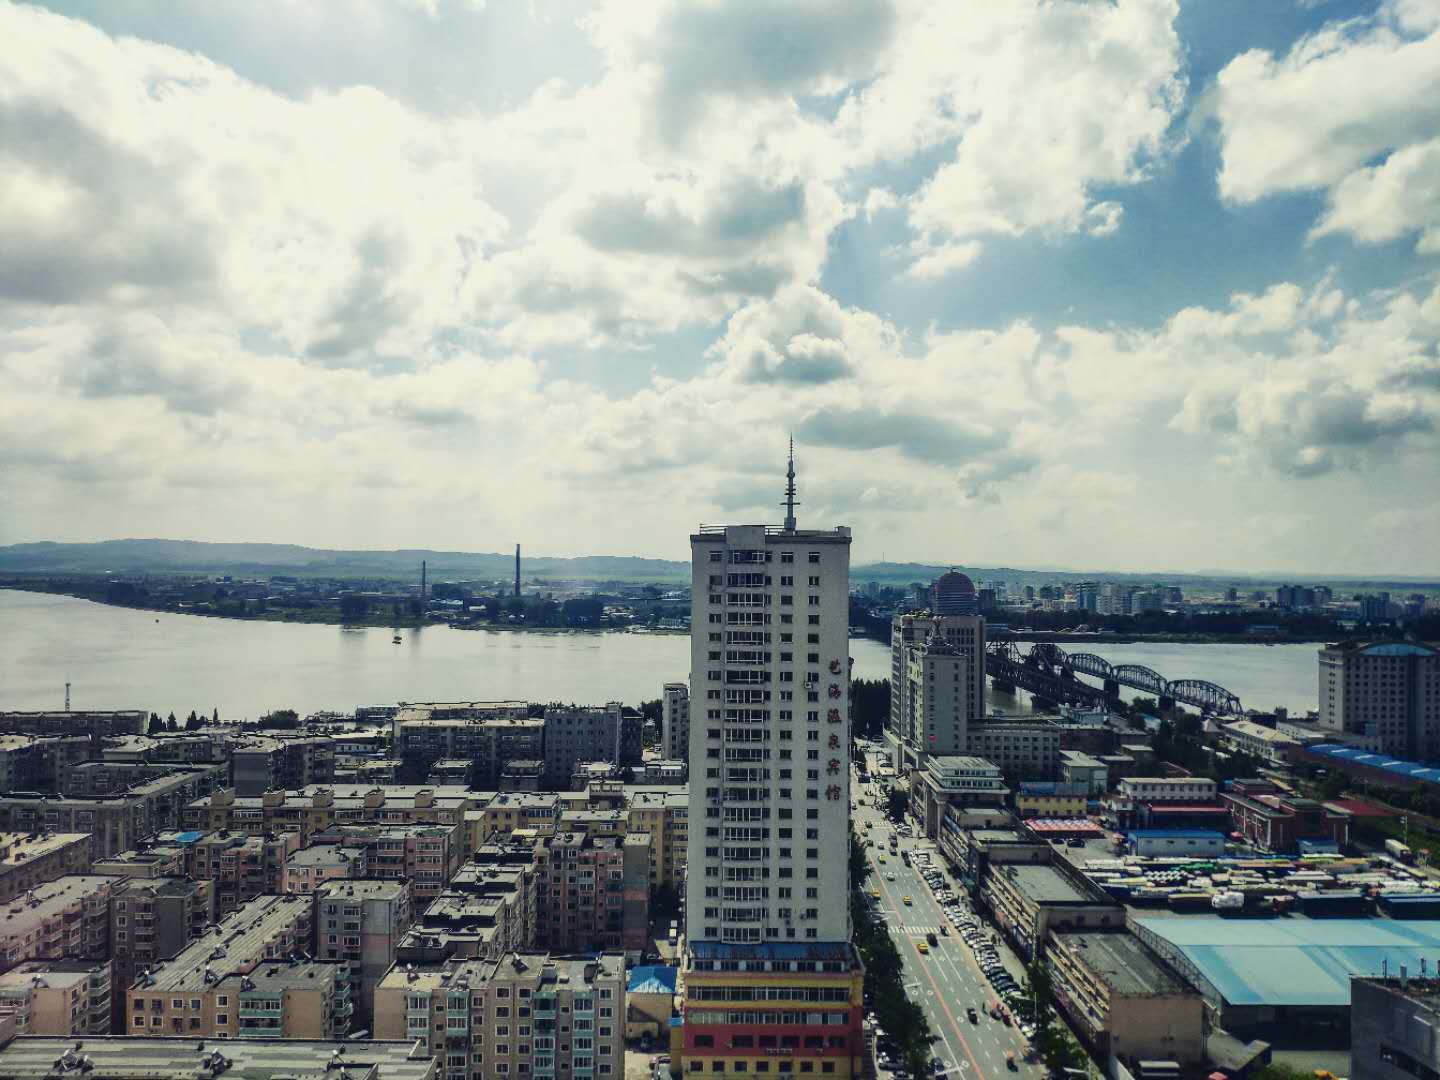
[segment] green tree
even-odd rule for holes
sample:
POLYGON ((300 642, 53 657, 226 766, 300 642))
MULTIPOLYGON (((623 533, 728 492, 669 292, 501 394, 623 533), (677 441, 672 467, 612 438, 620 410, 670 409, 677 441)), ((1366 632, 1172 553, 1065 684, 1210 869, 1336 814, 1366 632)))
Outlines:
POLYGON ((165 730, 164 722, 157 713, 151 712, 146 734, 153 735, 161 733, 165 730))
POLYGON ((369 612, 369 601, 364 597, 354 593, 345 593, 340 596, 340 613, 343 620, 350 621, 356 621, 366 618, 369 612))
POLYGON ((1344 795, 1347 787, 1347 778, 1344 773, 1337 770, 1329 773, 1326 777, 1321 787, 1322 798, 1326 800, 1332 800, 1340 798, 1344 795))
POLYGON ((886 811, 891 820, 897 823, 903 821, 908 804, 908 798, 902 789, 892 787, 888 792, 886 811))

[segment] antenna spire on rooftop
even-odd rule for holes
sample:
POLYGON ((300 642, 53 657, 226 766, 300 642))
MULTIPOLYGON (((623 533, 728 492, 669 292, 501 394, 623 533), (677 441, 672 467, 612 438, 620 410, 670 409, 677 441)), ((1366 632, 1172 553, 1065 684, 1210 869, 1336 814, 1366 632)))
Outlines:
POLYGON ((794 453, 794 442, 792 434, 789 441, 789 454, 787 472, 787 481, 784 505, 786 509, 786 515, 784 523, 784 530, 794 532, 797 528, 794 508, 798 504, 796 500, 794 453))

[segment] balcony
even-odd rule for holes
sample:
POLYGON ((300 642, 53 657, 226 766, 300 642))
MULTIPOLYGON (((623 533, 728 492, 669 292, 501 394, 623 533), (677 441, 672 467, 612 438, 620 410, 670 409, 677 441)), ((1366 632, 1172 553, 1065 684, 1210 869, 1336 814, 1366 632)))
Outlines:
POLYGON ((241 1024, 238 1033, 240 1037, 274 1038, 278 1039, 283 1037, 283 1026, 277 1023, 272 1026, 252 1025, 241 1024))

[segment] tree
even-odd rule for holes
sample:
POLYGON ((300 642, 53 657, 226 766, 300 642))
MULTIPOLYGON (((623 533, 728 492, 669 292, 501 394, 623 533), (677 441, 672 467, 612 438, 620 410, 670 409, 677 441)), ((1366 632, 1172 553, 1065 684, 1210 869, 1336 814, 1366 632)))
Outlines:
POLYGON ((179 724, 172 713, 166 723, 165 730, 168 732, 175 732, 179 730, 179 724))
POLYGON ((298 713, 293 709, 279 709, 263 715, 261 719, 261 725, 276 728, 298 728, 299 720, 298 713))
POLYGON ((1342 797, 1347 787, 1347 778, 1345 774, 1337 770, 1331 772, 1327 775, 1321 788, 1322 799, 1333 800, 1342 797))
POLYGON ((908 798, 902 789, 892 787, 889 791, 887 797, 887 815, 895 822, 903 821, 908 804, 908 798))
POLYGON ((164 722, 157 713, 151 712, 146 734, 155 735, 160 733, 165 730, 164 722))
POLYGON ((198 715, 193 709, 187 719, 185 726, 185 731, 194 731, 198 730, 204 726, 205 722, 204 718, 198 715))
POLYGON ((854 679, 851 683, 851 708, 852 730, 857 737, 878 738, 882 733, 889 716, 890 687, 889 679, 875 680, 854 679))

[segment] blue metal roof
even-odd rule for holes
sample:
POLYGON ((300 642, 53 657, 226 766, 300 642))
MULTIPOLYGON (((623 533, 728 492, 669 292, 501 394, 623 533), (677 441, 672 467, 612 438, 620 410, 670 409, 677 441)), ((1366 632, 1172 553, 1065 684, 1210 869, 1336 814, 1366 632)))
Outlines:
POLYGON ((636 966, 630 970, 626 993, 633 994, 674 994, 677 983, 677 968, 665 965, 636 966))
POLYGON ((175 838, 175 842, 184 845, 192 844, 198 841, 204 834, 202 831, 190 831, 179 833, 175 838))
POLYGON ((1231 1005, 1349 1005, 1351 974, 1380 975, 1385 962, 1393 976, 1403 963, 1417 971, 1419 957, 1440 955, 1440 920, 1337 919, 1231 920, 1215 917, 1140 917, 1133 923, 1180 952, 1231 1005))
POLYGON ((1341 744, 1320 744, 1309 747, 1310 752, 1389 772, 1412 779, 1430 783, 1440 783, 1440 768, 1372 752, 1357 747, 1341 744))

